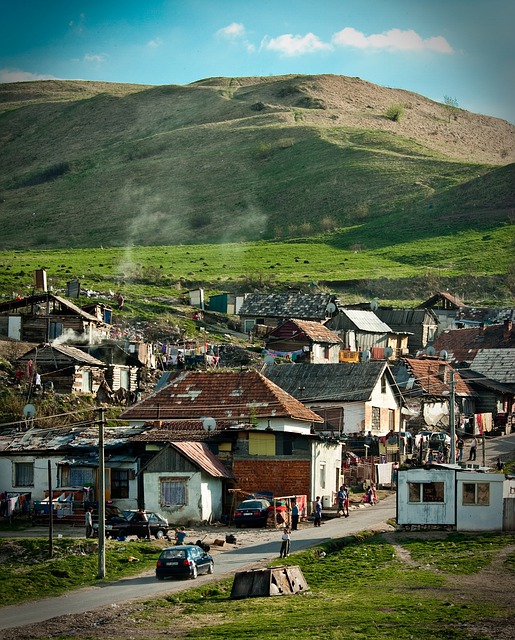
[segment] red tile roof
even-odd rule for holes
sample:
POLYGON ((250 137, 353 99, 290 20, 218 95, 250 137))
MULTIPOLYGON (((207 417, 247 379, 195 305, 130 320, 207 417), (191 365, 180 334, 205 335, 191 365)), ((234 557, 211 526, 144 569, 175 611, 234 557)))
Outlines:
POLYGON ((486 326, 452 330, 446 331, 439 335, 434 345, 437 353, 443 350, 447 351, 451 360, 460 363, 464 362, 471 363, 479 349, 510 348, 515 348, 515 331, 509 330, 501 324, 486 326))
MULTIPOLYGON (((416 378, 417 382, 426 394, 438 396, 443 395, 447 395, 450 391, 450 371, 453 369, 449 363, 443 360, 423 359, 416 359, 406 358, 405 362, 412 375, 416 378)), ((463 379, 457 371, 454 371, 454 379, 455 393, 458 395, 475 395, 472 389, 463 379)))
POLYGON ((248 420, 254 416, 258 418, 287 417, 308 422, 319 422, 323 421, 319 416, 254 369, 237 372, 211 372, 187 371, 179 373, 172 378, 169 384, 123 412, 120 419, 135 421, 199 419, 203 416, 209 416, 219 420, 248 420))

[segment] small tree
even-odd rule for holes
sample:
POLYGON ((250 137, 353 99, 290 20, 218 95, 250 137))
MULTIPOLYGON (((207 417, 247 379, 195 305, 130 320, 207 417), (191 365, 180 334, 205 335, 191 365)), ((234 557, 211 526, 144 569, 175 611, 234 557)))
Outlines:
POLYGON ((449 96, 444 96, 444 104, 448 114, 448 121, 450 122, 452 117, 457 117, 457 111, 459 107, 458 100, 449 96))
POLYGON ((387 109, 385 114, 387 118, 395 122, 399 122, 404 115, 405 110, 404 105, 399 103, 400 104, 391 104, 387 109))

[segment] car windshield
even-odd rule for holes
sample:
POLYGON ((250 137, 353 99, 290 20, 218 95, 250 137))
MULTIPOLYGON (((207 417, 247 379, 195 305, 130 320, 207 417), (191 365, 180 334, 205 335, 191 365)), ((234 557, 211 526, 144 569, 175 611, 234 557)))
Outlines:
POLYGON ((186 558, 186 551, 183 549, 175 549, 171 548, 173 549, 168 549, 164 550, 161 554, 161 559, 164 560, 175 559, 179 558, 182 559, 186 558))
POLYGON ((261 501, 243 501, 238 507, 238 509, 261 509, 266 508, 268 507, 268 503, 261 501))

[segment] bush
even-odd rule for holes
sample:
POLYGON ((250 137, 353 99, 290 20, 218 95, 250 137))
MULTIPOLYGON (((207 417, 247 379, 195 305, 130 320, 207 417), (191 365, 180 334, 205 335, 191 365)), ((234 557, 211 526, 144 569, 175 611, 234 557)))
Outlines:
POLYGON ((405 109, 403 104, 391 104, 386 111, 386 117, 394 122, 398 122, 403 118, 405 109))

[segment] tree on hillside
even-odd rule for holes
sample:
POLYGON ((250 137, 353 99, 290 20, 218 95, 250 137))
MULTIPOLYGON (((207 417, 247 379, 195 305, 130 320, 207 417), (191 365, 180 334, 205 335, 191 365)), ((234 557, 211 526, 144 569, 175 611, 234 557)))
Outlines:
POLYGON ((454 116, 457 120, 457 113, 459 106, 457 98, 448 96, 444 96, 444 104, 448 114, 448 121, 450 124, 451 118, 454 116))

